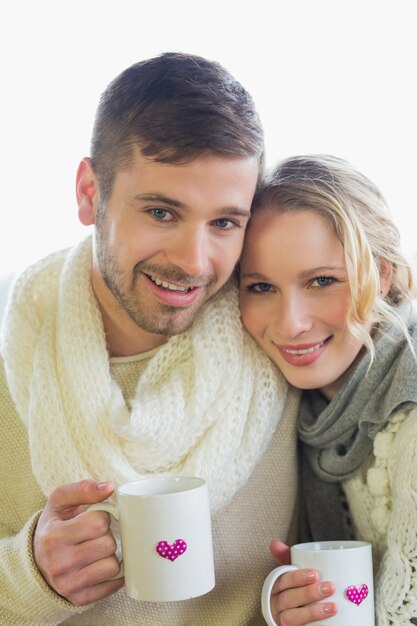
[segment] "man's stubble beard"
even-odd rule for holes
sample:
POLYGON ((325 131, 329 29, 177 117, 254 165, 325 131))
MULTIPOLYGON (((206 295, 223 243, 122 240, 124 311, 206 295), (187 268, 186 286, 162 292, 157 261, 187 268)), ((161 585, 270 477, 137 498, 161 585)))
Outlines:
MULTIPOLYGON (((141 305, 136 289, 137 279, 142 273, 141 267, 146 263, 140 262, 135 266, 133 278, 129 287, 125 288, 125 275, 119 264, 115 255, 109 248, 106 237, 106 229, 101 216, 96 223, 96 251, 97 261, 101 277, 121 308, 125 311, 136 325, 146 332, 169 337, 186 331, 191 327, 202 305, 197 308, 188 311, 162 303, 158 303, 159 311, 146 312, 146 304, 141 305)), ((178 270, 172 272, 171 280, 165 275, 165 279, 169 282, 181 281, 178 270)), ((211 277, 210 282, 215 280, 211 277)), ((149 274, 149 264, 147 266, 149 274)))

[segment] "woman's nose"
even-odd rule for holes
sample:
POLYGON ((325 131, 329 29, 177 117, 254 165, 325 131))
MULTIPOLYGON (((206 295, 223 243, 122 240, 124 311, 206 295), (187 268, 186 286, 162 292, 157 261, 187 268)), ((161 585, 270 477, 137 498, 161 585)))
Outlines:
POLYGON ((282 296, 278 309, 276 321, 276 326, 280 336, 284 340, 288 340, 296 338, 311 329, 313 318, 311 308, 306 298, 298 294, 291 294, 282 296))

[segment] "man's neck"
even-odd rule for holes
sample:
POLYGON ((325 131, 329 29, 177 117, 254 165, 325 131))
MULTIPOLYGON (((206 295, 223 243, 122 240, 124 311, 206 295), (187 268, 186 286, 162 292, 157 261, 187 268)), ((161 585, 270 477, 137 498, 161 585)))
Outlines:
MULTIPOLYGON (((132 356, 146 352, 162 345, 167 342, 167 337, 161 335, 149 333, 140 328, 118 304, 115 300, 110 306, 104 306, 101 299, 96 295, 96 300, 100 310, 106 338, 107 349, 110 357, 115 357, 132 356)), ((93 281, 93 290, 95 293, 96 287, 93 281)))
POLYGON ((126 315, 127 319, 125 323, 120 324, 118 320, 114 320, 106 312, 102 310, 102 317, 106 338, 107 349, 111 357, 131 356, 143 353, 158 347, 166 342, 167 338, 161 335, 156 335, 145 332, 141 329, 126 315))

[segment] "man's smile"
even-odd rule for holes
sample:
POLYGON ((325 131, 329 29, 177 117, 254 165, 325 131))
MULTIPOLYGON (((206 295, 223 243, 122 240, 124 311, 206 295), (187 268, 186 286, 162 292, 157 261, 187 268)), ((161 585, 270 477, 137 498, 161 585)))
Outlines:
POLYGON ((195 287, 184 287, 173 284, 159 279, 159 278, 149 275, 147 275, 148 278, 158 286, 169 290, 187 293, 192 289, 195 287))

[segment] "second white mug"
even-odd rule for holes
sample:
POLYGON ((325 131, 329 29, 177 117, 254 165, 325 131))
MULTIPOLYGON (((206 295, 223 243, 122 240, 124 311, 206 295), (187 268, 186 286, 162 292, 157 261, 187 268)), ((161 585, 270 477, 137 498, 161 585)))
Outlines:
MULTIPOLYGON (((287 572, 299 569, 309 568, 316 569, 320 572, 322 580, 329 580, 335 584, 336 593, 329 599, 337 603, 338 611, 336 615, 326 619, 326 625, 343 626, 374 626, 375 622, 374 611, 374 599, 372 557, 371 543, 358 541, 325 541, 297 544, 291 547, 291 565, 286 565, 275 568, 265 580, 262 591, 262 612, 268 626, 276 626, 271 611, 270 604, 271 592, 274 584, 278 577, 287 572)), ((305 626, 317 626, 317 621, 307 623, 305 626)))

